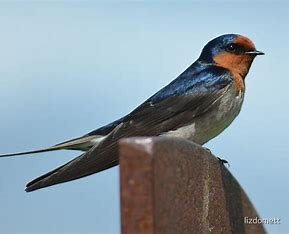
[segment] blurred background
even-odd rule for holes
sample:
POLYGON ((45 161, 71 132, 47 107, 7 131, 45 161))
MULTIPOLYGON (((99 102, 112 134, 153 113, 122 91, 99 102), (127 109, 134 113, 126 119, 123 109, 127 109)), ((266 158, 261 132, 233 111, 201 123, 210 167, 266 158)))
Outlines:
MULTIPOLYGON (((244 188, 262 218, 281 218, 281 224, 265 225, 269 233, 288 233, 289 225, 289 142, 288 133, 289 125, 288 38, 289 34, 288 1, 245 1, 232 3, 228 1, 170 2, 91 2, 87 1, 7 2, 0 1, 0 154, 40 148, 82 135, 124 115, 183 72, 199 55, 203 46, 211 39, 224 33, 237 33, 250 37, 259 49, 267 54, 256 59, 246 79, 247 90, 243 108, 239 116, 227 130, 206 145, 215 154, 230 161, 230 170, 244 188)), ((79 180, 30 193, 24 192, 25 184, 36 177, 75 157, 80 153, 63 151, 29 156, 0 159, 0 233, 120 233, 119 198, 119 182, 118 167, 79 180)))

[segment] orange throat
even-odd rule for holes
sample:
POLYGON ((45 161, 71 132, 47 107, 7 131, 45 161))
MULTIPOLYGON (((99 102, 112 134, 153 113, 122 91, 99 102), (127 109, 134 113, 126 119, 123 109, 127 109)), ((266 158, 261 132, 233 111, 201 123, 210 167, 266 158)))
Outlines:
POLYGON ((245 78, 249 70, 254 58, 252 56, 246 55, 239 55, 227 53, 223 53, 221 54, 216 56, 214 60, 217 65, 221 67, 225 68, 231 72, 235 80, 236 87, 238 91, 242 91, 243 92, 245 88, 244 81, 245 78))
POLYGON ((225 68, 229 70, 233 73, 238 73, 244 79, 248 72, 252 63, 254 58, 252 56, 248 55, 238 55, 226 53, 222 53, 222 54, 216 56, 214 60, 218 66, 224 67, 225 68))

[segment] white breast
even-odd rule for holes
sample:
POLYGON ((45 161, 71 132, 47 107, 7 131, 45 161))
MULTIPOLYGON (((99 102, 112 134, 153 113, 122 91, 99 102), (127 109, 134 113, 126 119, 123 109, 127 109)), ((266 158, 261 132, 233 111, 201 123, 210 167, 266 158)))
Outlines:
POLYGON ((171 131, 162 134, 160 134, 164 136, 168 136, 181 137, 190 140, 202 145, 222 132, 226 128, 227 128, 239 113, 240 112, 243 100, 243 93, 239 93, 236 95, 236 89, 227 89, 223 96, 213 105, 211 109, 204 114, 196 118, 193 118, 192 121, 188 124, 175 130, 171 131))

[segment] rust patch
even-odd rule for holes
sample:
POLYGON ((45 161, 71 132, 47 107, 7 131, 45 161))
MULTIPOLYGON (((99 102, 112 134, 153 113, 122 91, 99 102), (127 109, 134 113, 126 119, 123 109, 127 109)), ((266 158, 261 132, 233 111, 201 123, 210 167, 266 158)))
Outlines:
POLYGON ((120 145, 121 210, 122 228, 122 234, 172 234, 179 233, 183 234, 200 233, 247 233, 262 234, 266 233, 262 224, 244 224, 244 217, 258 217, 256 210, 237 181, 227 169, 211 154, 195 143, 178 138, 160 137, 150 138, 131 138, 121 140, 120 145))

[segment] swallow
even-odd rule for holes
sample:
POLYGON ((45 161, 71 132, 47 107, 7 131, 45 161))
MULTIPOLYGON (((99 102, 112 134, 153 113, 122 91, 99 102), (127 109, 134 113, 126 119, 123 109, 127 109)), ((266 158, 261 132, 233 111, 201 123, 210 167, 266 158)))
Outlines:
POLYGON ((183 138, 202 145, 218 135, 229 126, 239 113, 244 99, 245 87, 245 78, 249 71, 251 65, 256 56, 265 54, 263 52, 256 50, 254 43, 247 37, 235 34, 226 34, 209 41, 204 47, 198 59, 174 80, 124 117, 79 137, 55 145, 51 147, 33 151, 2 155, 0 157, 5 157, 61 150, 75 150, 84 151, 81 155, 61 166, 33 180, 26 185, 26 191, 28 192, 53 185, 70 181, 96 173, 112 167, 118 165, 118 150, 117 143, 122 138, 137 136, 170 136, 183 138))

